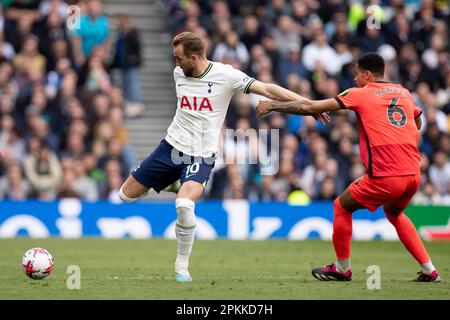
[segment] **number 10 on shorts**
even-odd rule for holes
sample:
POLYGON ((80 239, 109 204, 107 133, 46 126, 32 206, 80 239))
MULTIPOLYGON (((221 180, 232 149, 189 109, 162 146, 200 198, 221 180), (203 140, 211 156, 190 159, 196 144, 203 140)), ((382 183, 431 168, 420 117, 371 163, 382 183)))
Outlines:
POLYGON ((187 169, 186 174, 186 178, 188 178, 190 176, 195 174, 199 172, 200 167, 199 163, 195 163, 193 164, 188 166, 187 169))

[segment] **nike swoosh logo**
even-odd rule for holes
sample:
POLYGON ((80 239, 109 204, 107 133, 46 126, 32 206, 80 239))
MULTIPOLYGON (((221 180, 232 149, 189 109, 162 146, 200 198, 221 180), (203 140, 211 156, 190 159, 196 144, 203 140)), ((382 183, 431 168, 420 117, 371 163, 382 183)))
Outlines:
POLYGON ((178 87, 186 85, 184 84, 178 84, 178 87))
POLYGON ((184 178, 186 179, 196 174, 191 174, 189 175, 188 175, 184 178))

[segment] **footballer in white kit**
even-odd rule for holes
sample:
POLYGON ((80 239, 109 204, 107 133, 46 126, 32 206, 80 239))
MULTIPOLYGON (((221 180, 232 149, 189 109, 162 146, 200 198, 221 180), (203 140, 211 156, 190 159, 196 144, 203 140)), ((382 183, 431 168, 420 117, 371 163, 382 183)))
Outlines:
MULTIPOLYGON (((173 51, 177 66, 173 71, 177 97, 177 106, 176 113, 165 138, 153 152, 139 165, 134 169, 119 191, 120 198, 126 202, 132 202, 144 196, 150 188, 159 192, 179 180, 181 185, 178 191, 175 203, 178 218, 175 229, 178 245, 178 251, 175 263, 175 279, 179 282, 190 282, 192 278, 188 270, 189 260, 194 240, 196 224, 195 203, 201 196, 211 173, 218 148, 220 131, 225 118, 230 100, 236 92, 253 93, 281 101, 301 100, 305 98, 274 84, 263 83, 228 65, 207 60, 203 41, 195 33, 183 32, 172 39, 173 51)), ((314 115, 315 119, 328 120, 322 115, 314 115)))
POLYGON ((226 115, 229 103, 234 93, 241 91, 247 93, 250 86, 255 80, 244 73, 230 66, 221 63, 208 61, 208 65, 205 71, 197 77, 186 77, 178 65, 173 72, 177 96, 177 110, 166 136, 154 152, 137 167, 131 173, 136 180, 145 186, 159 192, 179 179, 181 185, 188 180, 195 181, 205 186, 214 165, 215 156, 218 150, 220 131, 226 115))
POLYGON ((176 88, 177 98, 177 110, 173 121, 168 130, 166 140, 177 149, 187 154, 196 156, 209 157, 218 152, 218 147, 220 131, 225 118, 230 101, 233 95, 237 92, 249 93, 249 88, 255 80, 244 73, 230 66, 217 62, 208 62, 207 68, 202 75, 195 77, 186 77, 180 67, 176 67, 173 74, 176 88))

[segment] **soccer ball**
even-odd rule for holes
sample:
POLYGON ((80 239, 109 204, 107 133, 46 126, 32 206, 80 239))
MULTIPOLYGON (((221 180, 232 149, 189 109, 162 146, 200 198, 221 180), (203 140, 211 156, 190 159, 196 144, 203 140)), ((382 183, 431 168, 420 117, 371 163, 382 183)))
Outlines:
POLYGON ((22 266, 26 275, 32 279, 43 279, 49 276, 52 271, 54 267, 54 263, 52 255, 46 250, 42 248, 37 247, 29 250, 24 254, 22 262, 22 266))

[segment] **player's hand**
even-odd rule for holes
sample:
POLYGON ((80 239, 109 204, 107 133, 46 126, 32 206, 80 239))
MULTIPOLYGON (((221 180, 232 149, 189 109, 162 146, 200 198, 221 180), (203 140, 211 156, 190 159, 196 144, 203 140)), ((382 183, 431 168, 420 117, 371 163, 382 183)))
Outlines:
POLYGON ((269 101, 259 101, 259 102, 256 108, 257 114, 257 120, 261 119, 262 117, 266 115, 272 111, 272 103, 269 101))
POLYGON ((321 122, 324 126, 325 125, 332 120, 329 113, 327 112, 323 112, 325 113, 317 113, 312 116, 316 119, 316 120, 321 122))

